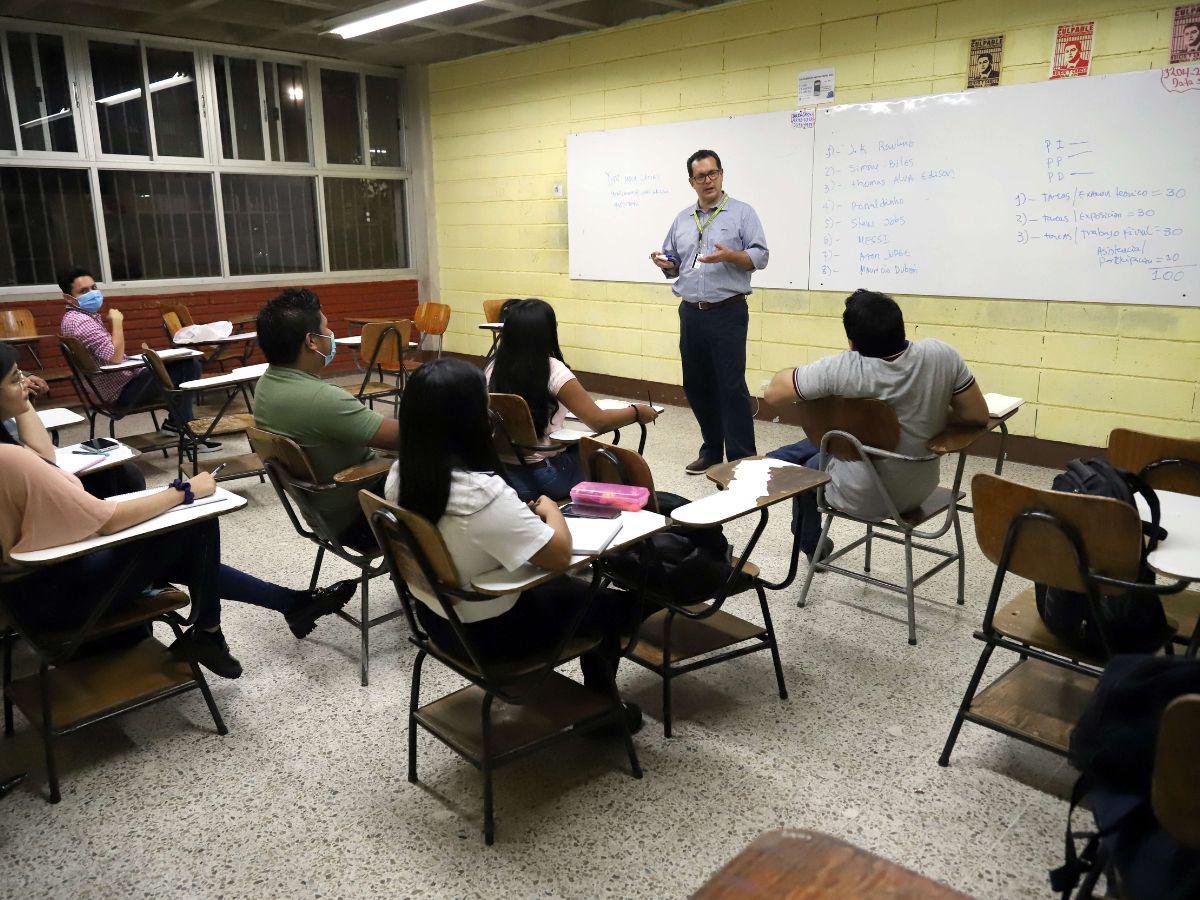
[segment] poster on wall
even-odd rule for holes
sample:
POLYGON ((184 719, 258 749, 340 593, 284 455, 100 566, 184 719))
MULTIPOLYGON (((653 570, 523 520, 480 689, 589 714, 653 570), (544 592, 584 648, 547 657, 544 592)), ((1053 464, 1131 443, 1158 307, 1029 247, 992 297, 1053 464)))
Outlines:
POLYGON ((1086 76, 1089 72, 1093 46, 1095 23, 1095 21, 1068 25, 1060 25, 1057 30, 1053 56, 1051 64, 1051 79, 1086 76))
POLYGON ((831 101, 835 98, 835 70, 831 68, 801 72, 798 77, 798 105, 803 107, 831 101))
POLYGON ((970 42, 967 85, 968 89, 997 86, 999 82, 1004 40, 1003 34, 987 37, 973 38, 970 42))
POLYGON ((1175 7, 1170 52, 1170 63, 1174 64, 1179 63, 1200 61, 1200 4, 1175 7))

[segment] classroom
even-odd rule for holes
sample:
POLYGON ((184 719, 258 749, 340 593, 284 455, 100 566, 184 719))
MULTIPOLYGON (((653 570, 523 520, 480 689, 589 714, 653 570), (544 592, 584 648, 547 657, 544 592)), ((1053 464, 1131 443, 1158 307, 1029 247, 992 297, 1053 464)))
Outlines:
POLYGON ((1200 898, 1200 657, 1200 3, 1100 0, 5 0, 0 14, 0 897, 1090 898, 1200 898))

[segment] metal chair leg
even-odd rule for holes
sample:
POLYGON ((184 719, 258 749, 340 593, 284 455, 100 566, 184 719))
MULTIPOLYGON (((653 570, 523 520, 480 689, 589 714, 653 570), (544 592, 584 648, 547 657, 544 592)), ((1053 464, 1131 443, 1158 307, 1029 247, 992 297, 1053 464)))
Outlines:
POLYGON ((11 735, 14 729, 13 720, 13 705, 9 691, 12 679, 12 658, 14 634, 11 630, 6 630, 3 637, 3 683, 4 731, 5 735, 11 735))
POLYGON ((48 667, 43 663, 40 667, 39 677, 42 706, 42 726, 49 792, 49 802, 56 805, 61 799, 57 769, 53 746, 53 734, 52 715, 48 684, 48 667))
POLYGON ((310 581, 309 592, 315 591, 320 573, 325 549, 323 546, 319 546, 310 581))
MULTIPOLYGON (((814 562, 810 561, 801 594, 797 604, 798 608, 804 608, 806 604, 807 598, 815 572, 816 566, 814 562)), ((825 520, 817 545, 818 551, 826 540, 832 524, 833 518, 833 514, 826 514, 825 520)))
POLYGON ((964 545, 961 530, 961 521, 956 511, 954 511, 954 533, 958 555, 957 562, 958 591, 957 604, 961 606, 965 604, 965 562, 964 545))
POLYGON ((484 698, 481 710, 481 732, 483 751, 483 758, 481 762, 481 768, 484 780, 484 832, 485 844, 491 846, 494 842, 494 809, 493 786, 492 742, 492 726, 490 714, 493 696, 489 691, 484 698))
POLYGON ((756 591, 758 595, 763 618, 767 633, 768 644, 771 652, 777 680, 780 699, 787 700, 788 698, 776 636, 769 610, 765 592, 762 586, 756 584, 756 591))
POLYGON ((668 610, 664 621, 662 691, 663 719, 664 737, 668 738, 672 737, 672 687, 671 683, 672 673, 670 658, 671 630, 675 614, 673 610, 668 610))
POLYGON ((950 757, 963 723, 965 714, 969 709, 995 645, 988 642, 984 648, 968 686, 941 754, 938 761, 939 765, 945 767, 949 765, 950 757))
POLYGON ((361 580, 360 657, 361 686, 368 686, 369 670, 369 631, 370 627, 369 606, 369 579, 367 574, 364 570, 361 580))
POLYGON ((410 693, 410 704, 408 724, 408 782, 417 783, 417 724, 415 718, 415 713, 419 707, 420 682, 423 664, 427 651, 421 649, 415 658, 410 693))
POLYGON ((615 677, 615 671, 610 671, 606 668, 605 672, 617 719, 629 759, 631 768, 631 775, 636 779, 642 779, 643 773, 635 749, 625 713, 624 706, 619 693, 615 677))
MULTIPOLYGON (((228 729, 216 704, 206 679, 195 658, 189 655, 187 660, 194 680, 196 681, 214 722, 218 735, 223 736, 228 735, 228 729)), ((183 637, 182 629, 176 621, 167 621, 177 641, 183 637)))
POLYGON ((864 572, 870 572, 871 568, 873 537, 873 525, 869 524, 866 527, 867 535, 866 533, 864 572))
POLYGON ((908 628, 909 634, 908 641, 910 645, 916 645, 915 602, 913 567, 913 552, 911 532, 906 532, 904 541, 906 572, 906 582, 905 586, 908 609, 908 628))

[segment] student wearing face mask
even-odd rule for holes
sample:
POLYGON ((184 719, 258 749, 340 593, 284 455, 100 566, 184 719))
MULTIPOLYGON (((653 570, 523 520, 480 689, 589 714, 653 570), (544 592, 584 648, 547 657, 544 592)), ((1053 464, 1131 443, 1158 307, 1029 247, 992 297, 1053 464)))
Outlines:
MULTIPOLYGON (((259 313, 256 325, 259 345, 270 365, 256 386, 254 412, 257 427, 291 438, 307 452, 319 480, 329 481, 335 473, 373 458, 373 448, 394 450, 399 448, 399 427, 397 422, 370 409, 343 388, 322 379, 322 373, 336 355, 336 341, 316 294, 305 288, 289 288, 266 304, 259 313)), ((311 498, 344 543, 355 545, 375 543, 357 500, 358 486, 339 486, 311 498)), ((381 493, 383 478, 368 489, 381 493)))
MULTIPOLYGON (((127 359, 122 313, 111 305, 105 309, 104 297, 88 269, 76 267, 69 270, 58 282, 67 305, 60 327, 62 336, 78 338, 99 366, 121 363, 127 359), (104 324, 106 317, 111 328, 111 334, 104 324)), ((151 369, 144 367, 99 373, 92 379, 97 391, 105 402, 128 407, 150 402, 162 395, 161 386, 151 369)), ((201 366, 198 358, 163 361, 174 385, 201 378, 201 366)), ((185 393, 180 400, 180 410, 187 421, 194 419, 191 395, 185 393)), ((199 452, 212 452, 221 446, 216 441, 198 446, 199 452)), ((178 425, 169 414, 163 427, 168 430, 178 430, 178 425)))

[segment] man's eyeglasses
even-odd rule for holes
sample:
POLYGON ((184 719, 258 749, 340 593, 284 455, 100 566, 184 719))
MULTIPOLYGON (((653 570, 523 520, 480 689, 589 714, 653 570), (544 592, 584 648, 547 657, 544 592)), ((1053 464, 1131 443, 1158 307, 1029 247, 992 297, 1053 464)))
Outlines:
POLYGON ((715 180, 722 172, 722 169, 715 169, 708 172, 696 174, 690 179, 694 183, 704 183, 715 180))

